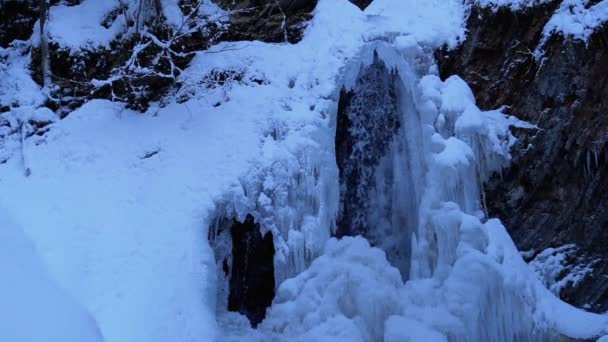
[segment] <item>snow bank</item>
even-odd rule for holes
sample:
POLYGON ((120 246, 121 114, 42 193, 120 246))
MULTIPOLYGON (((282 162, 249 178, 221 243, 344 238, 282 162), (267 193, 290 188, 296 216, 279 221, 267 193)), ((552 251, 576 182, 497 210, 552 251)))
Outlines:
POLYGON ((0 163, 9 159, 21 148, 23 138, 33 133, 32 124, 49 123, 57 120, 57 116, 47 108, 41 108, 46 98, 43 94, 39 85, 34 82, 28 69, 31 59, 29 55, 23 56, 28 45, 19 42, 14 42, 13 48, 4 49, 0 48, 0 86, 0 105, 9 110, 0 115, 0 163))
POLYGON ((7 213, 0 206, 0 271, 3 279, 0 285, 0 340, 7 341, 26 341, 30 342, 43 341, 92 342, 103 340, 96 323, 86 310, 78 304, 59 287, 48 273, 38 256, 34 246, 20 229, 9 218, 7 213))
MULTIPOLYGON (((83 0, 79 4, 69 5, 62 3, 49 7, 49 17, 47 25, 47 32, 52 41, 64 47, 74 50, 82 49, 109 48, 112 41, 122 34, 131 34, 135 32, 135 28, 132 24, 137 20, 144 21, 148 18, 156 15, 153 8, 154 1, 144 1, 132 0, 83 0)), ((162 12, 167 24, 177 29, 184 29, 184 24, 187 18, 182 12, 179 6, 179 0, 162 0, 162 12)), ((204 9, 209 14, 217 15, 221 10, 208 0, 202 0, 201 13, 204 9)), ((34 38, 39 40, 39 28, 34 30, 34 38)))
POLYGON ((600 1, 590 5, 590 0, 564 0, 544 28, 544 35, 549 36, 555 33, 560 33, 566 36, 570 36, 577 39, 587 41, 593 32, 608 21, 608 1, 600 1))
MULTIPOLYGON (((50 38, 61 46, 75 49, 82 48, 95 48, 101 46, 109 47, 109 43, 117 37, 117 35, 125 30, 127 26, 126 19, 119 16, 106 27, 102 24, 111 11, 117 9, 119 5, 117 1, 99 0, 84 0, 80 4, 73 6, 62 4, 50 7, 47 31, 50 38)), ((38 27, 34 32, 40 32, 38 27)))
POLYGON ((502 270, 509 284, 516 285, 520 289, 527 289, 519 294, 525 296, 532 304, 534 319, 538 328, 552 331, 558 335, 578 339, 593 339, 608 333, 608 317, 583 311, 572 306, 560 300, 538 281, 533 279, 535 275, 533 270, 524 262, 518 253, 512 240, 502 225, 496 220, 491 220, 489 228, 490 244, 488 248, 488 253, 505 266, 502 270))
MULTIPOLYGON (((186 106, 169 106, 156 112, 155 116, 135 113, 107 101, 91 101, 52 127, 39 143, 26 145, 31 174, 25 178, 20 158, 12 158, 0 168, 0 200, 35 243, 49 271, 63 288, 91 313, 107 341, 197 341, 203 336, 213 340, 215 332, 215 269, 213 255, 206 238, 208 223, 205 214, 213 208, 213 199, 246 169, 248 156, 256 152, 257 140, 256 130, 251 121, 239 119, 236 113, 231 120, 225 115, 191 113, 186 106), (239 134, 226 141, 226 133, 237 126, 239 134)), ((190 102, 191 108, 212 107, 203 102, 190 102)))
POLYGON ((272 307, 268 312, 267 317, 260 329, 273 336, 284 339, 288 337, 300 341, 366 341, 381 340, 384 334, 384 322, 391 315, 399 312, 399 292, 403 284, 399 271, 388 263, 383 252, 378 249, 370 247, 368 242, 361 237, 338 240, 332 239, 327 242, 323 254, 313 262, 307 270, 294 278, 288 279, 280 285, 272 307))
POLYGON ((408 0, 404 1, 386 0, 374 0, 365 10, 365 14, 370 16, 369 20, 372 25, 366 33, 366 40, 370 40, 384 36, 389 32, 396 36, 407 36, 409 41, 436 46, 446 44, 450 47, 454 47, 465 38, 464 20, 466 13, 461 1, 451 0, 428 0, 424 1, 408 0))
POLYGON ((15 48, 0 49, 0 79, 3 79, 0 83, 0 103, 7 105, 20 106, 41 106, 46 98, 40 93, 40 88, 33 80, 29 71, 29 63, 32 61, 28 55, 23 56, 23 52, 27 49, 27 45, 14 42, 15 48))

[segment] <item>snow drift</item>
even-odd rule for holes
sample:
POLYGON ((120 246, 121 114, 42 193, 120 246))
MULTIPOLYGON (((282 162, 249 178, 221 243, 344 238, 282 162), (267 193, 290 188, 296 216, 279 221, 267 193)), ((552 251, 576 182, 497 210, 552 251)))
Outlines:
POLYGON ((82 341, 101 342, 103 339, 95 321, 88 312, 58 286, 46 270, 37 253, 34 246, 19 227, 13 223, 4 209, 0 206, 0 271, 3 277, 0 297, 0 336, 3 341, 54 341, 77 342, 82 341))

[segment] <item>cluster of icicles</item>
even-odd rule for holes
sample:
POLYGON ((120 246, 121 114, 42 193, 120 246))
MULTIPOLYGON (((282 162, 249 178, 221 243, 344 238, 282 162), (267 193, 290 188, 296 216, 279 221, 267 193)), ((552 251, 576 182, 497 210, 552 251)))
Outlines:
MULTIPOLYGON (((397 49, 387 42, 373 42, 344 71, 343 85, 347 89, 355 88, 360 71, 374 63, 382 63, 393 73, 402 123, 380 168, 392 169, 390 194, 382 191, 371 192, 369 201, 385 204, 391 196, 391 217, 368 216, 391 225, 392 232, 383 238, 397 240, 409 256, 398 264, 389 264, 390 254, 372 246, 362 237, 331 238, 340 201, 335 156, 315 149, 305 150, 285 163, 275 163, 260 176, 265 181, 243 184, 243 193, 231 193, 217 216, 242 218, 252 213, 264 231, 272 231, 276 252, 274 262, 277 292, 263 322, 254 331, 219 303, 218 315, 228 340, 373 341, 550 341, 561 335, 575 337, 600 335, 605 332, 594 330, 584 331, 559 321, 558 315, 580 314, 554 297, 536 281, 500 222, 486 217, 482 185, 493 173, 498 172, 510 162, 509 150, 515 141, 509 130, 511 126, 534 128, 499 111, 480 111, 469 87, 459 76, 440 81, 431 54, 416 46, 397 49), (264 186, 271 181, 274 187, 264 186)), ((318 135, 319 145, 333 146, 333 126, 318 135)), ((217 262, 230 253, 230 241, 215 244, 217 262)), ((225 302, 226 286, 219 275, 220 303, 225 302)), ((591 327, 601 326, 600 316, 589 316, 591 327)), ((377 184, 387 184, 380 169, 376 177, 377 184)), ((221 235, 222 226, 211 226, 214 236, 221 235)), ((381 232, 372 232, 382 242, 381 232)))

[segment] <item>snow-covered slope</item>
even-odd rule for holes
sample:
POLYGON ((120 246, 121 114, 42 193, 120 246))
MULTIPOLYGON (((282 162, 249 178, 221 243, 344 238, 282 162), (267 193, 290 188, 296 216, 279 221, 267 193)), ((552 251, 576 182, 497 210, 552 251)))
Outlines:
MULTIPOLYGON (((125 109, 123 105, 103 100, 90 101, 63 120, 53 122, 44 135, 10 141, 12 158, 0 166, 0 202, 33 241, 49 271, 61 287, 91 314, 107 342, 159 341, 264 340, 391 341, 478 341, 533 340, 561 335, 577 338, 590 338, 608 332, 608 318, 578 311, 552 297, 523 262, 499 221, 484 218, 479 183, 509 162, 510 125, 527 126, 497 111, 481 112, 475 105, 470 88, 458 77, 440 81, 431 52, 444 44, 455 46, 464 36, 465 9, 459 0, 402 1, 376 0, 363 12, 346 0, 320 0, 303 41, 295 45, 254 42, 223 43, 198 53, 181 77, 188 100, 182 103, 172 102, 162 108, 154 105, 144 114, 125 109), (422 188, 418 214, 420 224, 405 232, 411 235, 412 267, 405 283, 380 249, 372 247, 362 238, 331 239, 340 200, 334 151, 337 103, 341 87, 352 88, 360 70, 373 63, 375 51, 389 68, 398 72, 403 115, 408 123, 400 138, 411 138, 420 151, 418 185, 422 188), (231 251, 210 246, 207 237, 221 217, 243 219, 248 214, 254 215, 265 231, 272 231, 276 250, 274 265, 278 288, 276 300, 258 330, 252 330, 241 315, 225 312, 222 271, 220 254, 231 251), (237 76, 219 84, 208 84, 218 72, 237 76)), ((75 36, 65 44, 87 44, 83 36, 75 36)), ((50 14, 56 20, 66 8, 58 8, 50 14)), ((85 329, 86 325, 75 317, 74 324, 85 329)))
POLYGON ((95 322, 88 312, 78 304, 58 286, 49 274, 32 243, 20 228, 14 224, 8 214, 0 206, 0 270, 2 277, 0 293, 0 338, 4 341, 63 341, 67 342, 90 341, 103 341, 102 336, 95 322))

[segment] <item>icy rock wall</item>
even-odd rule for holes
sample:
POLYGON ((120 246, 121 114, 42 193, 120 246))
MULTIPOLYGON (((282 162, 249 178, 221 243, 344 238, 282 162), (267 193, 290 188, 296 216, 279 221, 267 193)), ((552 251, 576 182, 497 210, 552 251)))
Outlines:
MULTIPOLYGON (((234 218, 242 222, 248 215, 252 215, 259 224, 262 235, 269 231, 273 233, 275 250, 275 276, 278 283, 305 270, 313 259, 321 252, 325 242, 334 230, 337 201, 337 178, 334 161, 329 158, 330 153, 316 150, 313 146, 295 155, 281 151, 280 159, 268 162, 268 165, 254 165, 250 174, 244 177, 224 198, 220 199, 215 215, 219 219, 209 228, 213 240, 224 232, 221 222, 226 218, 234 218)), ((280 127, 275 132, 269 133, 270 139, 281 139, 280 127)))
POLYGON ((519 10, 505 7, 494 10, 474 5, 465 24, 469 33, 461 46, 454 50, 436 53, 442 77, 457 74, 462 76, 473 90, 479 107, 484 109, 508 106, 508 112, 538 126, 539 130, 521 130, 516 133, 519 140, 513 151, 513 162, 502 176, 491 179, 486 188, 488 211, 504 223, 520 250, 539 253, 548 248, 575 243, 578 247, 572 266, 583 266, 594 260, 600 260, 586 279, 566 286, 560 294, 562 299, 572 304, 596 312, 606 312, 608 308, 608 278, 601 276, 608 272, 606 244, 608 240, 608 196, 604 189, 608 188, 608 121, 604 113, 608 112, 608 98, 605 91, 608 80, 608 56, 606 49, 607 24, 596 27, 599 12, 608 5, 607 1, 550 1, 543 4, 539 1, 519 10))

